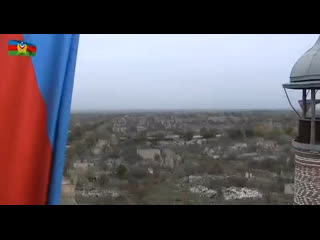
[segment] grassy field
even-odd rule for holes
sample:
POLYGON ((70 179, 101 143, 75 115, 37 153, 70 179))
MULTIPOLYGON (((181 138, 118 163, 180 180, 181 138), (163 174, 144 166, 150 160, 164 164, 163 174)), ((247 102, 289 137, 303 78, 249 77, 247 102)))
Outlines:
POLYGON ((164 182, 156 185, 152 187, 151 191, 150 191, 143 197, 142 201, 144 204, 157 205, 199 205, 203 204, 203 202, 197 195, 190 192, 181 190, 176 187, 173 183, 164 182))

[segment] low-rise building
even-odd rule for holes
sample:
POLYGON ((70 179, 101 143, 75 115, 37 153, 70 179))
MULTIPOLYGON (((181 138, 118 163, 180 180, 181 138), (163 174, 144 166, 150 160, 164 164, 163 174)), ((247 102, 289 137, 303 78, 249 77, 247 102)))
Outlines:
POLYGON ((248 147, 247 143, 238 143, 234 144, 234 145, 230 147, 230 150, 239 152, 244 151, 246 151, 248 147))
POLYGON ((253 159, 259 156, 258 155, 256 152, 250 152, 252 153, 247 153, 239 154, 238 157, 240 159, 253 159))
POLYGON ((180 138, 180 136, 178 135, 169 135, 165 136, 165 139, 168 140, 179 140, 180 138))
POLYGON ((271 151, 276 149, 277 145, 278 144, 274 141, 269 141, 259 140, 258 142, 257 140, 256 147, 260 150, 271 150, 271 151))
POLYGON ((120 119, 115 119, 113 122, 113 132, 116 133, 126 133, 127 128, 126 127, 126 119, 124 118, 118 118, 120 119))
POLYGON ((142 132, 147 130, 147 127, 142 125, 138 125, 137 128, 137 132, 142 132))
POLYGON ((253 174, 250 172, 246 172, 245 174, 245 178, 249 179, 253 178, 253 174))
POLYGON ((105 140, 99 139, 95 146, 93 150, 92 149, 93 154, 97 155, 101 154, 101 151, 102 153, 104 147, 107 146, 111 147, 109 146, 111 145, 109 145, 107 140, 105 140))
POLYGON ((215 150, 212 148, 206 147, 203 152, 203 154, 205 154, 210 157, 214 159, 219 159, 221 157, 220 154, 216 154, 220 151, 215 150))
POLYGON ((63 180, 61 188, 61 205, 74 205, 76 204, 75 197, 75 185, 68 179, 64 177, 63 180))
POLYGON ((116 169, 121 163, 122 165, 122 160, 119 158, 116 159, 110 158, 105 161, 106 166, 110 169, 116 169))
POLYGON ((194 134, 193 139, 198 139, 196 140, 201 139, 202 139, 204 138, 200 135, 195 135, 194 134))
POLYGON ((137 154, 144 160, 148 160, 155 161, 156 159, 156 157, 158 154, 161 158, 161 153, 159 149, 137 149, 137 154))
POLYGON ((78 170, 82 170, 85 171, 90 167, 94 167, 94 163, 85 162, 77 161, 73 163, 73 167, 78 170))
POLYGON ((214 123, 224 123, 226 121, 226 117, 222 116, 210 116, 209 118, 208 116, 208 121, 214 123))
POLYGON ((289 183, 291 184, 285 184, 284 189, 284 193, 288 195, 293 195, 294 193, 294 183, 289 183))
POLYGON ((165 167, 174 168, 178 166, 182 163, 182 159, 180 155, 176 154, 175 152, 170 149, 163 149, 162 151, 161 166, 165 167))

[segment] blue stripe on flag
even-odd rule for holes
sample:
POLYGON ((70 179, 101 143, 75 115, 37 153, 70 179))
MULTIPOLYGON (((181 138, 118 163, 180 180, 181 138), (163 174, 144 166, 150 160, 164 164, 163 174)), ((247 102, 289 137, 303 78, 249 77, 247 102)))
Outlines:
POLYGON ((47 126, 48 136, 53 150, 52 165, 48 198, 48 204, 55 205, 60 203, 61 186, 62 182, 67 138, 70 113, 72 93, 77 53, 79 38, 79 34, 23 34, 24 40, 34 43, 37 47, 37 55, 32 58, 35 73, 37 81, 41 94, 44 99, 46 105, 47 119, 47 126))
POLYGON ((21 43, 22 42, 26 44, 28 46, 36 46, 34 45, 33 44, 21 41, 11 40, 9 40, 8 43, 8 45, 17 45, 21 43))

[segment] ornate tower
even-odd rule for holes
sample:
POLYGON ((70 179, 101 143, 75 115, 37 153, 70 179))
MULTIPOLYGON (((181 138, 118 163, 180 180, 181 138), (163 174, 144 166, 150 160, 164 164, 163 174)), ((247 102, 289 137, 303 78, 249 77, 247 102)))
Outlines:
MULTIPOLYGON (((299 117, 298 136, 291 142, 295 152, 295 184, 294 203, 300 205, 320 205, 320 118, 317 117, 316 110, 316 104, 320 103, 316 98, 317 91, 320 89, 320 36, 315 45, 300 58, 293 67, 290 77, 290 83, 283 84, 284 90, 289 89, 293 89, 302 91, 302 100, 299 102, 302 109, 302 115, 295 111, 299 117)), ((288 99, 291 106, 292 106, 289 99, 288 99)))

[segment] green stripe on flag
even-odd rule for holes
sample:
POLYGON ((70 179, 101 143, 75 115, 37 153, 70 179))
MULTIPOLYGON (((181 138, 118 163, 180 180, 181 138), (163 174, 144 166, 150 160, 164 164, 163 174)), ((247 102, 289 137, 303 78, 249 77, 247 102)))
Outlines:
POLYGON ((11 56, 35 56, 35 52, 28 52, 28 51, 25 53, 20 53, 17 51, 8 51, 8 55, 11 56))

